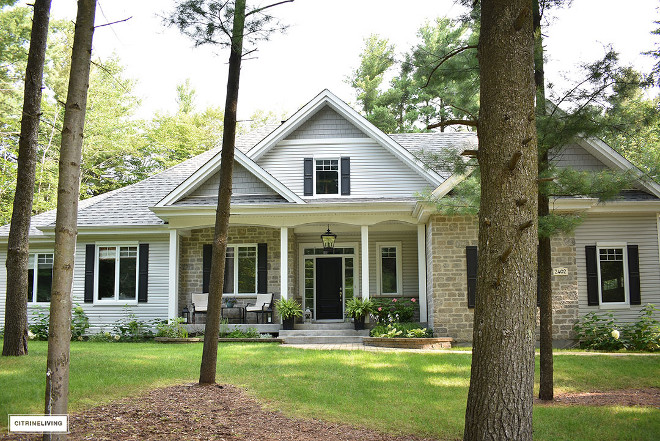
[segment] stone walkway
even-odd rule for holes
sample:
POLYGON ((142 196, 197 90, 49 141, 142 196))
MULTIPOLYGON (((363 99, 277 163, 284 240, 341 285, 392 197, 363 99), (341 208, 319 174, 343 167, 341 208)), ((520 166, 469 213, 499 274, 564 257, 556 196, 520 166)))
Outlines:
MULTIPOLYGON (((349 344, 282 344, 281 347, 314 350, 339 350, 354 351, 358 350, 374 352, 400 352, 423 353, 441 353, 464 354, 471 354, 471 349, 467 348, 463 350, 459 349, 450 350, 442 349, 414 349, 392 348, 369 346, 358 343, 351 343, 349 344)), ((570 355, 593 356, 603 355, 616 357, 631 356, 660 356, 660 353, 634 353, 618 352, 614 353, 600 352, 576 351, 554 351, 553 356, 570 355)), ((538 354, 538 350, 535 352, 538 354)))

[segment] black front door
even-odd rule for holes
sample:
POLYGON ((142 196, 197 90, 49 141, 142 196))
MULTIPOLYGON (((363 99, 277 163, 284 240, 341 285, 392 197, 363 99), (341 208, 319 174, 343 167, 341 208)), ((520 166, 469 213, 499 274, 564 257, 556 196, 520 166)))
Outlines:
POLYGON ((342 258, 316 258, 316 319, 343 319, 342 298, 342 258))

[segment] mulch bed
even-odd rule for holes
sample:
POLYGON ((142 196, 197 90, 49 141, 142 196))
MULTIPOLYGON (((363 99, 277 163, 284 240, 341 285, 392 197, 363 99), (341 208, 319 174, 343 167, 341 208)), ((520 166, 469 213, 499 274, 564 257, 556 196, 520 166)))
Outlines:
POLYGON ((542 405, 571 405, 594 406, 622 406, 626 407, 635 406, 642 406, 660 408, 660 388, 649 388, 647 389, 627 389, 601 392, 599 391, 577 393, 555 394, 553 402, 542 401, 535 398, 535 404, 542 405))
MULTIPOLYGON (((310 419, 301 419, 286 417, 282 413, 265 409, 241 389, 230 385, 200 386, 196 384, 189 384, 157 389, 140 396, 127 398, 70 415, 70 431, 69 440, 92 440, 107 441, 130 440, 176 440, 278 441, 293 440, 300 441, 386 441, 431 441, 431 439, 408 435, 397 436, 359 427, 310 419)), ((649 406, 660 408, 660 388, 651 388, 571 394, 557 394, 553 402, 535 400, 535 404, 546 406, 582 405, 591 406, 649 406)), ((41 440, 40 435, 8 435, 4 433, 0 438, 11 440, 41 440)))
MULTIPOLYGON (((143 396, 128 398, 70 415, 70 429, 69 440, 96 440, 100 441, 135 440, 181 440, 276 441, 284 440, 317 441, 324 440, 335 441, 390 441, 432 441, 428 438, 422 438, 411 435, 396 436, 358 427, 309 419, 298 419, 287 417, 280 412, 267 410, 239 388, 229 385, 201 386, 193 384, 156 389, 143 396)), ((24 436, 10 435, 6 439, 17 440, 21 439, 40 440, 39 435, 24 436)))

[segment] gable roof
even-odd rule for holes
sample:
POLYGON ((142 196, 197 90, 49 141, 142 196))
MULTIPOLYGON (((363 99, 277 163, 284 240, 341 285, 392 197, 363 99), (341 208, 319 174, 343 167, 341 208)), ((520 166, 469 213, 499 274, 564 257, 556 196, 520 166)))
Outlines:
POLYGON ((366 135, 391 153, 409 167, 435 185, 438 185, 446 179, 434 170, 428 168, 413 154, 377 128, 347 104, 329 91, 325 89, 288 119, 260 141, 251 149, 247 153, 248 157, 256 161, 292 133, 324 106, 328 106, 355 126, 366 135))
MULTIPOLYGON (((182 182, 160 201, 154 207, 163 207, 172 205, 193 191, 214 174, 218 172, 220 168, 221 158, 221 152, 219 152, 200 167, 186 179, 182 182)), ((249 158, 239 149, 235 149, 235 162, 241 165, 289 202, 304 204, 302 199, 249 158)))

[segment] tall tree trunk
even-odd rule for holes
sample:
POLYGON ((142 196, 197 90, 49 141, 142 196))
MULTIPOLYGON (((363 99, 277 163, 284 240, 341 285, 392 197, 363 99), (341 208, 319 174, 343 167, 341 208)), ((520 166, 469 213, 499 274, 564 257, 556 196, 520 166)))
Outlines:
POLYGON ((237 110, 243 43, 243 31, 245 19, 246 0, 236 0, 233 21, 224 121, 220 171, 220 179, 212 255, 212 265, 210 277, 208 307, 207 318, 199 382, 201 384, 214 384, 216 379, 217 353, 222 296, 224 281, 224 272, 230 212, 230 205, 236 131, 237 110))
POLYGON ((8 244, 6 265, 7 271, 7 282, 5 312, 5 329, 2 356, 19 356, 28 354, 27 321, 29 239, 30 218, 32 213, 33 199, 36 170, 36 156, 42 92, 43 72, 48 32, 51 0, 36 0, 34 4, 33 20, 25 79, 23 109, 19 145, 17 179, 8 244))
MULTIPOLYGON (((538 252, 538 274, 540 333, 540 371, 539 398, 543 400, 553 400, 553 382, 552 313, 552 250, 550 237, 539 237, 538 252)), ((544 57, 539 0, 533 0, 534 63, 534 75, 536 90, 536 117, 540 118, 546 115, 546 101, 544 81, 544 57)), ((550 214, 549 198, 544 190, 539 188, 538 201, 538 216, 541 218, 550 214)), ((539 160, 538 169, 540 175, 549 169, 549 155, 547 149, 539 146, 539 160)))
MULTIPOLYGON (((45 414, 66 414, 68 405, 69 361, 71 330, 71 296, 77 229, 77 216, 80 181, 80 167, 88 89, 95 16, 96 0, 78 0, 78 7, 72 53, 70 76, 63 125, 59 167, 59 175, 52 290, 50 312, 45 404, 45 414)), ((65 434, 44 435, 44 440, 55 439, 67 439, 65 434)))
POLYGON ((478 49, 481 77, 478 156, 482 177, 479 223, 478 279, 474 321, 472 370, 466 412, 464 440, 531 440, 534 369, 534 333, 536 298, 537 242, 537 138, 534 117, 534 99, 532 13, 532 0, 482 0, 481 5, 481 30, 478 49))

